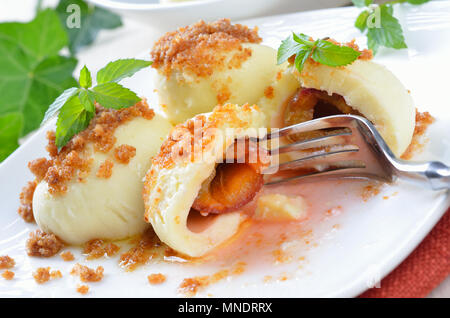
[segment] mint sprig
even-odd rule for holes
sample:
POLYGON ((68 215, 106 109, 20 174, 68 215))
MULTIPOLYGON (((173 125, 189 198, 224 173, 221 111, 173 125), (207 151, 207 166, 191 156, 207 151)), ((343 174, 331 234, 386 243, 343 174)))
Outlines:
POLYGON ((399 49, 407 48, 407 45, 405 41, 402 28, 399 22, 393 15, 393 5, 399 3, 409 3, 413 5, 420 5, 429 1, 430 0, 400 0, 392 1, 379 5, 375 5, 372 0, 352 0, 354 5, 359 8, 365 8, 358 16, 354 24, 361 32, 366 34, 368 48, 372 50, 374 55, 377 53, 380 47, 399 49), (378 26, 375 20, 379 21, 378 26))
POLYGON ((92 88, 92 77, 90 72, 86 66, 81 69, 79 79, 79 87, 74 87, 67 89, 51 104, 46 113, 44 118, 43 123, 59 112, 56 125, 55 142, 59 150, 66 145, 69 140, 76 134, 85 129, 95 114, 95 102, 106 108, 120 109, 129 107, 135 104, 141 100, 135 93, 119 84, 117 82, 124 78, 129 77, 133 75, 140 70, 151 65, 151 61, 140 60, 136 59, 122 59, 110 63, 100 70, 97 75, 97 85, 92 88))
POLYGON ((308 36, 302 33, 298 34, 293 33, 293 34, 284 40, 278 49, 277 56, 277 63, 280 64, 288 60, 291 56, 296 55, 294 65, 300 73, 309 57, 318 63, 334 67, 343 66, 350 64, 358 58, 361 53, 350 47, 338 45, 324 39, 319 39, 314 41, 308 36))

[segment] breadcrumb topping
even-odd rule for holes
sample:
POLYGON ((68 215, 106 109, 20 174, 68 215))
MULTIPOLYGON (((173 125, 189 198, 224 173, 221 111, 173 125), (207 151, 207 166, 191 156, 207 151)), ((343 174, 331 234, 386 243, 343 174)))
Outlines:
POLYGON ((73 254, 69 251, 64 251, 66 252, 62 252, 60 255, 63 260, 67 262, 68 261, 73 261, 75 258, 73 254))
POLYGON ((14 272, 7 270, 5 270, 2 274, 1 276, 6 280, 12 280, 14 278, 15 274, 14 272))
POLYGON ((37 181, 29 181, 25 187, 23 187, 22 191, 20 194, 20 205, 18 209, 18 214, 22 217, 24 221, 30 223, 34 222, 34 218, 32 204, 34 192, 37 185, 37 181))
POLYGON ((175 31, 167 33, 156 42, 151 53, 153 62, 152 67, 159 69, 169 78, 174 69, 181 72, 188 71, 200 77, 206 77, 211 75, 213 71, 219 69, 240 67, 241 63, 251 56, 251 50, 242 48, 242 43, 259 43, 263 40, 258 36, 258 28, 250 29, 246 26, 239 24, 231 24, 230 19, 222 19, 214 22, 208 23, 202 20, 192 25, 180 28, 175 31), (238 51, 231 60, 226 66, 224 54, 233 50, 238 51))
POLYGON ((104 269, 102 266, 98 266, 95 270, 81 264, 77 263, 72 269, 70 273, 71 275, 75 275, 79 276, 81 281, 84 282, 98 282, 102 280, 104 275, 104 269))
POLYGON ((120 163, 124 164, 128 164, 131 159, 136 155, 136 148, 130 145, 129 145, 124 144, 119 146, 114 149, 114 156, 116 160, 120 163))
POLYGON ((147 278, 149 283, 153 285, 160 284, 164 283, 166 280, 166 276, 160 273, 155 273, 157 274, 150 274, 147 278))
POLYGON ((28 239, 26 243, 26 248, 28 256, 46 257, 50 257, 56 254, 60 251, 63 246, 63 244, 61 240, 57 238, 54 234, 48 234, 40 230, 36 230, 35 232, 31 232, 28 239))
POLYGON ((412 140, 406 151, 402 154, 401 158, 405 160, 409 160, 416 154, 420 152, 423 148, 425 144, 423 137, 427 129, 435 120, 430 114, 429 112, 425 112, 421 113, 416 108, 416 114, 415 121, 416 119, 415 129, 413 135, 412 140))
POLYGON ((0 256, 0 269, 10 269, 14 267, 15 265, 15 260, 9 256, 7 255, 3 255, 5 256, 0 256))
POLYGON ((37 284, 43 284, 47 282, 51 279, 57 279, 62 277, 60 270, 50 271, 51 267, 40 267, 32 274, 37 284))
POLYGON ((111 257, 115 255, 120 249, 120 247, 110 242, 105 242, 99 239, 95 239, 88 242, 84 245, 83 254, 86 254, 88 260, 97 259, 106 255, 106 256, 111 257))
POLYGON ((114 164, 110 159, 106 159, 102 164, 100 164, 99 168, 96 174, 97 177, 106 179, 111 177, 114 164))
POLYGON ((85 285, 78 285, 76 289, 77 292, 83 295, 87 294, 89 291, 89 286, 85 285))

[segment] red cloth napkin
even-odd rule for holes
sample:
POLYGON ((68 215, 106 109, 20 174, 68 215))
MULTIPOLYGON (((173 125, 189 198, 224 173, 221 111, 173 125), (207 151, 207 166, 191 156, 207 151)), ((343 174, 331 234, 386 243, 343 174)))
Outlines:
POLYGON ((429 234, 411 254, 393 271, 381 281, 380 288, 373 288, 368 290, 359 296, 363 298, 412 298, 425 297, 445 279, 450 273, 450 208, 429 234))

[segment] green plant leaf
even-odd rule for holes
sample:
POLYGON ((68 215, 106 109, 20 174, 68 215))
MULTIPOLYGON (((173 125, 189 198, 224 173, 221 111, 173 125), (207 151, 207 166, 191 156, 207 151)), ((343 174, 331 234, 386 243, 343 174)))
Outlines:
MULTIPOLYGON (((76 81, 72 78, 72 74, 77 62, 74 58, 58 56, 58 52, 67 44, 68 38, 55 12, 48 9, 39 12, 35 19, 28 23, 0 23, 0 116, 4 117, 13 113, 15 118, 20 115, 20 125, 15 125, 14 128, 21 127, 17 138, 24 136, 39 126, 49 105, 67 88, 76 85, 76 81)), ((2 151, 13 146, 17 146, 17 142, 11 142, 6 146, 0 143, 0 151, 7 154, 10 150, 2 151)))
POLYGON ((313 60, 322 64, 335 67, 347 65, 351 63, 357 59, 360 54, 361 53, 350 47, 337 45, 325 40, 317 40, 315 48, 311 56, 313 60))
POLYGON ((59 113, 58 118, 56 125, 55 142, 59 150, 66 145, 69 140, 76 134, 82 131, 88 126, 90 121, 93 117, 94 113, 86 110, 78 95, 75 95, 68 99, 67 101, 61 109, 59 113))
POLYGON ((53 117, 60 109, 66 102, 69 98, 76 94, 80 90, 76 87, 72 87, 72 88, 67 89, 59 96, 58 96, 55 100, 49 107, 45 113, 44 118, 42 121, 41 125, 43 124, 53 117))
POLYGON ((403 34, 401 26, 397 19, 392 15, 393 11, 392 7, 389 5, 381 5, 379 9, 380 11, 380 28, 374 27, 368 28, 367 34, 368 42, 368 47, 376 52, 380 46, 397 49, 407 48, 403 34))
POLYGON ((431 0, 406 0, 406 2, 407 2, 414 5, 420 5, 428 2, 431 0))
POLYGON ((34 20, 28 23, 21 23, 13 22, 0 24, 0 40, 9 40, 22 50, 27 57, 30 66, 34 66, 47 56, 57 55, 60 50, 68 44, 68 37, 60 22, 56 13, 49 8, 38 13, 34 20))
POLYGON ((81 87, 86 88, 86 89, 91 87, 92 85, 92 79, 90 71, 87 69, 86 64, 81 70, 80 72, 79 83, 81 87))
POLYGON ((300 44, 294 41, 292 35, 290 35, 284 40, 282 42, 277 51, 277 64, 281 64, 288 60, 291 56, 297 54, 300 48, 300 44))
POLYGON ((309 57, 311 56, 312 50, 313 49, 307 49, 300 51, 296 56, 294 64, 297 70, 301 73, 303 69, 304 65, 309 57))
POLYGON ((78 52, 81 48, 90 44, 95 40, 100 30, 105 29, 114 29, 123 25, 119 16, 105 9, 88 4, 82 0, 60 0, 56 10, 64 27, 65 27, 69 37, 69 49, 72 54, 78 52), (80 10, 81 18, 80 16, 79 27, 71 27, 77 24, 76 23, 75 11, 67 12, 70 5, 77 5, 80 10))
POLYGON ((0 161, 2 161, 12 153, 18 146, 18 140, 22 129, 23 121, 23 117, 21 113, 16 112, 3 115, 0 115, 0 161))
POLYGON ((366 7, 373 3, 373 0, 352 0, 352 2, 355 6, 359 8, 366 7))
POLYGON ((119 84, 114 82, 111 82, 98 85, 93 88, 93 93, 96 101, 102 106, 108 108, 119 109, 129 107, 134 105, 141 100, 135 93, 119 84))
POLYGON ((363 10, 358 16, 355 22, 355 27, 359 29, 362 33, 367 27, 367 18, 368 18, 370 14, 368 10, 363 10))
POLYGON ((79 93, 79 97, 81 102, 86 110, 86 111, 91 112, 93 113, 95 110, 95 99, 94 95, 91 91, 87 90, 81 90, 79 93))
POLYGON ((133 75, 140 70, 149 66, 153 63, 152 62, 143 60, 135 59, 120 59, 109 63, 97 73, 97 83, 101 84, 109 82, 118 82, 124 78, 129 77, 133 75))

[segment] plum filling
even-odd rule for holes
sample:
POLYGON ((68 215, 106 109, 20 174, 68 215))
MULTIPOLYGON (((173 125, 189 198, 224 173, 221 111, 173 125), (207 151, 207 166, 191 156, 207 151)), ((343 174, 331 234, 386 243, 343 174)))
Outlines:
MULTIPOLYGON (((330 95, 326 92, 310 88, 299 88, 295 94, 288 101, 284 114, 284 125, 288 126, 317 118, 334 115, 343 114, 348 114, 361 115, 360 113, 349 106, 341 95, 335 94, 330 95)), ((297 134, 289 137, 294 141, 298 141, 310 138, 317 137, 327 132, 314 132, 297 134)))
POLYGON ((219 163, 213 173, 208 179, 204 181, 198 195, 193 204, 192 208, 204 214, 210 213, 217 214, 235 211, 250 202, 261 189, 263 185, 263 175, 261 172, 266 165, 268 156, 267 151, 259 147, 255 144, 246 140, 244 153, 240 156, 235 143, 233 149, 234 156, 232 162, 219 163))

